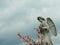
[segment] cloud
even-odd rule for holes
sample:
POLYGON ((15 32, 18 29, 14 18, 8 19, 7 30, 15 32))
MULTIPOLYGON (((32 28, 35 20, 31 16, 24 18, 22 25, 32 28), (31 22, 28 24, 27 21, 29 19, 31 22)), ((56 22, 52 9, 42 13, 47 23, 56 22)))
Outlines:
MULTIPOLYGON (((29 32, 34 32, 32 31, 33 29, 33 28, 38 26, 39 24, 39 23, 36 18, 39 16, 42 16, 46 18, 49 17, 51 17, 56 24, 56 25, 58 29, 59 32, 59 27, 60 27, 58 22, 60 22, 59 19, 60 19, 59 14, 60 16, 60 10, 59 12, 60 8, 60 4, 59 6, 60 2, 59 0, 0 0, 0 39, 4 40, 1 42, 5 42, 6 41, 6 44, 7 45, 9 45, 7 43, 11 43, 10 42, 13 44, 10 45, 16 45, 14 44, 11 42, 12 40, 15 41, 17 40, 16 34, 19 32, 22 32, 24 35, 25 33, 31 31, 29 32), (8 40, 8 41, 7 42, 7 40, 8 40)), ((34 37, 32 34, 34 33, 28 33, 34 37)), ((16 43, 18 42, 13 42, 16 43)), ((3 45, 5 44, 0 44, 3 45)), ((58 40, 57 42, 59 42, 58 40)), ((57 44, 57 43, 56 42, 56 44, 57 44)), ((19 45, 19 44, 18 43, 18 45, 19 45)))
POLYGON ((56 37, 52 36, 52 40, 54 45, 59 45, 60 43, 59 44, 60 38, 60 33, 58 33, 58 35, 56 37))

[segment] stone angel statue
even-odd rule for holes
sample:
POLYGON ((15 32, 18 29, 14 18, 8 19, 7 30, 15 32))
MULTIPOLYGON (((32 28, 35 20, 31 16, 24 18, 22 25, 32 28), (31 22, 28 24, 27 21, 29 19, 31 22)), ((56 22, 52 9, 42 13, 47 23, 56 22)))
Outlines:
POLYGON ((57 36, 57 33, 55 25, 51 18, 49 18, 49 17, 45 19, 42 17, 37 17, 37 19, 40 23, 39 30, 40 28, 40 33, 44 35, 44 41, 45 45, 53 45, 51 38, 50 32, 51 33, 55 36, 57 36))

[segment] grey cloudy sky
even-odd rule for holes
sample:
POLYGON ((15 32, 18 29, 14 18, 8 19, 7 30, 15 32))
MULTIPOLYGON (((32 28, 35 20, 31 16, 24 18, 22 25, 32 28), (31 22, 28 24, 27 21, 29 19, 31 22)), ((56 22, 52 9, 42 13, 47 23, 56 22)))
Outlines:
POLYGON ((59 18, 60 14, 60 0, 0 0, 0 45, 25 45, 21 43, 20 42, 20 41, 17 36, 17 33, 20 32, 23 34, 26 34, 28 32, 32 38, 32 35, 34 38, 33 33, 34 35, 34 29, 32 28, 37 28, 35 27, 39 26, 39 23, 36 18, 39 16, 43 16, 44 18, 51 17, 55 23, 55 24, 57 28, 58 36, 56 37, 52 37, 52 39, 55 45, 59 45, 60 43, 59 44, 60 40, 60 19, 59 21, 60 17, 59 18))

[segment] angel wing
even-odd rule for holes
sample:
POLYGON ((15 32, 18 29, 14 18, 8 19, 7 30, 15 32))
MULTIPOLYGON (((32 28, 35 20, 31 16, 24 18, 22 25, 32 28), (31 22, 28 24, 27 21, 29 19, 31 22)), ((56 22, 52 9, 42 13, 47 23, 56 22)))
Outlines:
POLYGON ((57 33, 56 28, 54 22, 50 19, 52 18, 47 18, 47 23, 49 27, 49 28, 54 36, 57 36, 57 33))

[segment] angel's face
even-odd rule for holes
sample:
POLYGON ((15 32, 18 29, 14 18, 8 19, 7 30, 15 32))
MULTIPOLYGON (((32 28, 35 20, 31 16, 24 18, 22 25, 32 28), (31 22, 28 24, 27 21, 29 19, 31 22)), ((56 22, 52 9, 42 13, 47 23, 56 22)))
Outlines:
POLYGON ((40 22, 42 22, 46 20, 42 17, 37 17, 37 20, 40 22))

